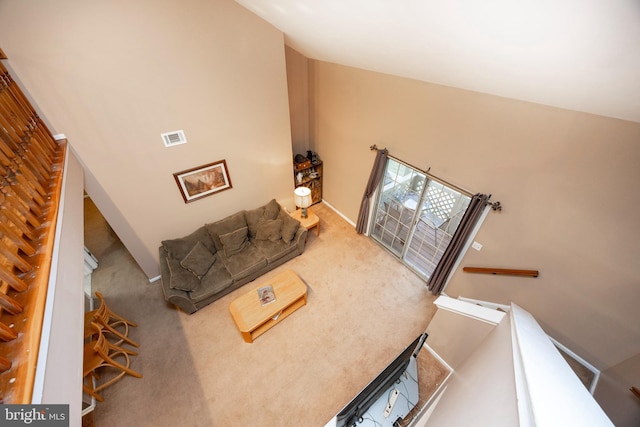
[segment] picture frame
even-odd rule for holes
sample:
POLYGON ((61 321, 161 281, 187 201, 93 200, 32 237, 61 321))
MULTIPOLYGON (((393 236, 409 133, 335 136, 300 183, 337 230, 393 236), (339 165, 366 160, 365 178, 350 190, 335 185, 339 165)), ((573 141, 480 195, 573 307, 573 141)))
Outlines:
POLYGON ((185 203, 189 203, 222 191, 232 188, 232 185, 227 166, 225 159, 179 172, 173 174, 185 203))

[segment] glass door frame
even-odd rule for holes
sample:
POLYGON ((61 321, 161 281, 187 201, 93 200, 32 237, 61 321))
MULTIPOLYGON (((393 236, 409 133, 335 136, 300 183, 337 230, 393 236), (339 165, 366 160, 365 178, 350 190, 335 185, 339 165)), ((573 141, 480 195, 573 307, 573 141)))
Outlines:
POLYGON ((429 174, 396 158, 388 157, 385 172, 376 192, 369 223, 369 236, 417 274, 426 279, 432 274, 470 202, 470 195, 465 191, 433 177, 429 174))

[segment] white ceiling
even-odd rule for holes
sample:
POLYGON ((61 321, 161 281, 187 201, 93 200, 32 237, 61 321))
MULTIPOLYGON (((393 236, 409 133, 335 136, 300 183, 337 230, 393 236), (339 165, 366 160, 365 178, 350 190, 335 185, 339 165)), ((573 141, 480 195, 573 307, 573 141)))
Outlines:
POLYGON ((605 116, 640 122, 640 0, 281 0, 235 0, 283 32, 288 45, 310 58, 455 87, 605 116))

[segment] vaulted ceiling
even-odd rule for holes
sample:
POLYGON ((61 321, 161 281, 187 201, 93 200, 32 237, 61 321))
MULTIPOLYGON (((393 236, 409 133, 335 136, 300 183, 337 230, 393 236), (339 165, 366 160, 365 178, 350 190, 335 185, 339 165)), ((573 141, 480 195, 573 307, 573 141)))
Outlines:
POLYGON ((640 122, 640 0, 319 0, 235 0, 283 32, 287 44, 309 58, 460 88, 605 116, 640 122))

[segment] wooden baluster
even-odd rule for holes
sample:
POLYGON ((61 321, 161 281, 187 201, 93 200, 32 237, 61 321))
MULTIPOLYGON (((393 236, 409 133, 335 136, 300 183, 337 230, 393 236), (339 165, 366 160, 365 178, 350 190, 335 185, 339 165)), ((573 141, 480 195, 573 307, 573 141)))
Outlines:
POLYGON ((6 342, 11 341, 17 338, 17 333, 12 329, 8 326, 1 322, 0 323, 0 340, 4 341, 6 342))
POLYGON ((26 143, 23 140, 21 143, 16 145, 13 149, 15 153, 14 161, 18 164, 23 164, 29 168, 29 171, 38 178, 38 182, 43 186, 47 185, 50 179, 50 172, 52 167, 52 163, 42 165, 44 164, 39 160, 43 157, 37 152, 39 151, 37 145, 26 143))
POLYGON ((32 159, 32 155, 23 155, 24 151, 19 145, 15 143, 2 127, 0 122, 0 150, 26 175, 28 175, 29 179, 34 181, 33 184, 43 196, 47 193, 44 188, 48 183, 50 176, 46 168, 44 168, 36 161, 32 159))
POLYGON ((55 152, 52 153, 45 150, 44 146, 42 144, 38 134, 36 133, 29 139, 28 143, 23 142, 24 147, 23 148, 27 153, 31 155, 31 161, 40 161, 44 169, 44 173, 49 177, 51 169, 55 161, 55 152), (47 153, 49 156, 46 163, 42 162, 42 161, 47 153))
POLYGON ((37 190, 31 183, 31 182, 26 175, 19 173, 14 173, 12 177, 5 178, 10 185, 9 187, 13 189, 15 194, 22 193, 28 196, 26 200, 31 199, 39 206, 43 207, 47 205, 47 200, 37 190), (16 190, 16 186, 20 188, 19 190, 16 190))
POLYGON ((23 280, 16 276, 13 272, 8 270, 6 266, 0 265, 0 280, 4 280, 10 287, 19 292, 26 290, 29 286, 23 280))
POLYGON ((1 356, 0 357, 0 373, 4 372, 10 369, 12 365, 12 362, 9 360, 1 356))
POLYGON ((35 151, 35 157, 46 171, 52 163, 55 151, 35 139, 42 139, 42 134, 39 130, 37 121, 27 112, 16 111, 13 99, 8 91, 0 94, 0 119, 7 135, 15 142, 24 145, 24 150, 29 148, 35 151))
POLYGON ((5 259, 11 263, 16 267, 23 272, 28 272, 32 270, 32 266, 16 253, 9 248, 4 245, 0 245, 0 253, 5 259))
MULTIPOLYGON (((10 189, 28 206, 32 207, 31 200, 38 206, 45 206, 47 202, 43 197, 30 183, 26 177, 21 174, 15 174, 12 169, 7 169, 1 166, 0 167, 0 177, 4 178, 2 184, 5 188, 10 189)), ((36 212, 42 212, 39 208, 36 212)))
POLYGON ((5 294, 0 291, 0 305, 4 310, 13 315, 19 314, 24 311, 24 307, 14 299, 5 294))
POLYGON ((8 89, 18 104, 22 106, 31 113, 30 115, 37 124, 38 129, 40 130, 45 137, 42 142, 47 146, 50 152, 55 153, 58 149, 58 143, 54 140, 51 132, 37 114, 32 106, 6 69, 0 62, 0 73, 2 73, 4 78, 8 83, 8 89))
POLYGON ((10 168, 16 177, 20 176, 24 176, 25 179, 24 182, 27 182, 29 186, 35 189, 40 196, 40 200, 44 200, 43 198, 47 196, 48 192, 46 188, 49 182, 49 179, 43 179, 39 178, 34 175, 34 171, 29 166, 24 164, 21 158, 15 157, 13 158, 14 164, 10 168))
POLYGON ((3 187, 0 187, 0 213, 8 220, 28 238, 32 241, 36 242, 37 236, 33 230, 12 210, 10 206, 10 202, 8 203, 7 195, 3 187))
POLYGON ((4 194, 5 198, 5 203, 7 203, 9 207, 15 209, 17 213, 24 217, 27 223, 31 225, 34 229, 38 229, 42 225, 42 221, 38 218, 17 198, 13 194, 7 193, 4 194))
POLYGON ((21 99, 23 96, 17 85, 13 82, 8 74, 3 75, 2 84, 6 86, 6 90, 0 94, 0 104, 1 108, 12 113, 12 115, 0 114, 12 123, 14 132, 9 132, 12 134, 16 133, 21 136, 18 140, 25 136, 30 137, 36 135, 41 139, 42 146, 47 160, 51 161, 56 150, 56 143, 46 127, 42 122, 35 111, 24 105, 21 99), (41 131, 46 129, 46 133, 41 131))
POLYGON ((4 190, 13 194, 17 198, 38 217, 42 217, 43 212, 40 206, 44 206, 46 203, 44 199, 36 192, 32 189, 33 195, 23 189, 23 186, 11 179, 6 177, 5 170, 1 165, 0 167, 0 177, 4 176, 4 181, 0 180, 0 191, 4 190), (39 201, 41 205, 38 204, 39 201))
POLYGON ((22 233, 17 232, 4 223, 0 222, 0 234, 5 238, 9 240, 14 244, 27 255, 30 256, 36 253, 36 249, 22 237, 22 233))
POLYGON ((0 122, 0 151, 2 151, 3 155, 9 159, 12 165, 16 165, 22 169, 22 171, 32 179, 42 188, 47 185, 50 175, 46 170, 43 171, 42 167, 27 156, 22 156, 22 149, 18 147, 16 143, 6 133, 2 128, 2 124, 0 122))

